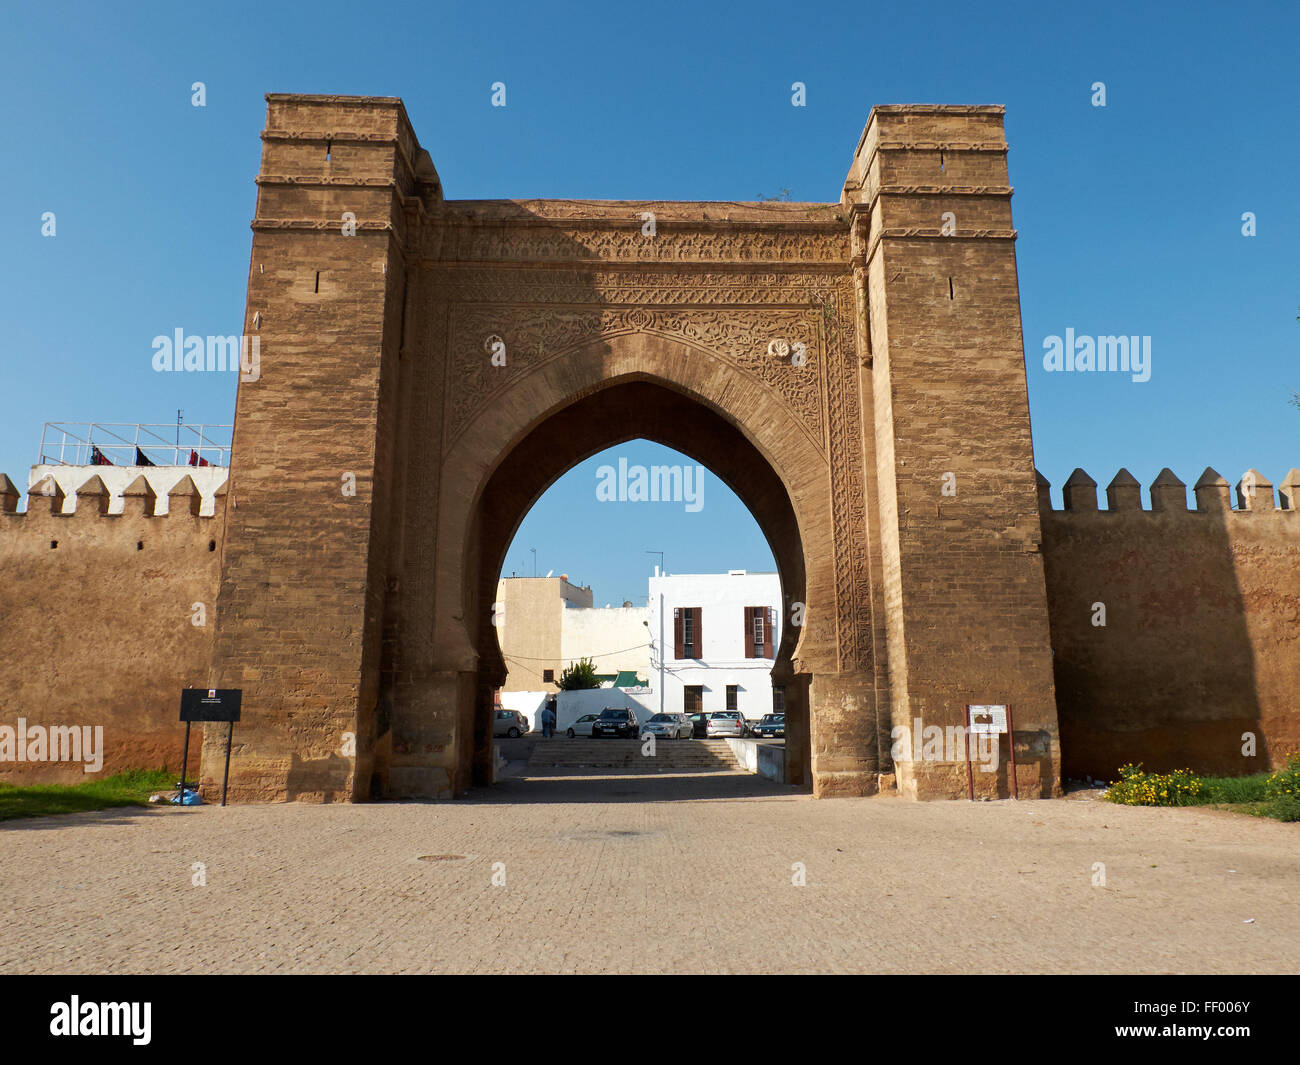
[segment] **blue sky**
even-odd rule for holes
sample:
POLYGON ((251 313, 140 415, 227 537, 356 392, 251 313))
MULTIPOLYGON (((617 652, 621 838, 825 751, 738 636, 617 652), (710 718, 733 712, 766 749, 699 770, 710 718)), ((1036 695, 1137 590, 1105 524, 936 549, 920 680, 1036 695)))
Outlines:
MULTIPOLYGON (((1077 465, 1104 484, 1124 465, 1146 485, 1166 464, 1190 484, 1208 464, 1232 479, 1254 466, 1275 482, 1300 461, 1300 412, 1286 402, 1300 383, 1300 292, 1298 7, 1293 3, 1106 5, 981 4, 693 4, 687 9, 600 4, 344 4, 322 0, 308 4, 8 4, 0 87, 8 104, 0 180, 0 316, 5 328, 0 469, 24 483, 45 421, 172 422, 230 422, 234 380, 151 370, 151 338, 178 328, 203 335, 239 332, 266 91, 400 95, 452 198, 536 197, 752 199, 790 189, 794 200, 834 201, 872 103, 1004 103, 1037 465, 1057 488, 1077 465), (1154 373, 1144 384, 1116 374, 1047 374, 1041 366, 1043 337, 1075 333, 1151 335, 1154 373), (507 83, 508 107, 490 108, 490 84, 507 83), (791 82, 807 83, 807 107, 790 106, 791 82), (207 107, 190 106, 192 82, 207 84, 207 107), (1107 107, 1090 105, 1094 81, 1106 83, 1107 107), (41 236, 43 212, 56 213, 56 237, 41 236), (1241 215, 1254 212, 1258 235, 1243 237, 1241 215)), ((680 505, 598 505, 593 461, 562 479, 527 519, 505 568, 556 569, 593 583, 600 602, 643 593, 650 548, 666 550, 671 570, 772 568, 760 536, 715 480, 703 512, 683 515, 680 505)), ((618 451, 639 462, 658 452, 646 446, 618 451)))

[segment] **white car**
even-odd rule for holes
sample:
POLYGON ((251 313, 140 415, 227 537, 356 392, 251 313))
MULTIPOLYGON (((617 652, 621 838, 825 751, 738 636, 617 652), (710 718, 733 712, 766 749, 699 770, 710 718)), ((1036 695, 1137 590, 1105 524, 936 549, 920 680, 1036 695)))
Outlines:
POLYGON ((642 727, 642 733, 670 739, 685 738, 690 739, 693 734, 693 725, 691 719, 683 713, 663 713, 653 715, 642 727))
POLYGON ((592 731, 592 725, 597 719, 598 715, 594 714, 587 714, 581 716, 570 726, 566 730, 566 735, 570 738, 574 738, 580 735, 591 739, 592 731))

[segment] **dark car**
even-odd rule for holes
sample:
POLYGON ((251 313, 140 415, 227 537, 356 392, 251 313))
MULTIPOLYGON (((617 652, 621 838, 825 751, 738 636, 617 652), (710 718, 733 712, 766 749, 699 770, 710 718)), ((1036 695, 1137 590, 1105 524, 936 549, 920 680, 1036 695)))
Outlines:
POLYGON ((689 715, 693 728, 693 738, 707 738, 707 723, 709 715, 705 712, 697 712, 689 715))
POLYGON ((636 738, 639 734, 639 723, 634 710, 627 708, 605 708, 591 726, 591 737, 615 736, 627 738, 636 738))
POLYGON ((781 713, 772 713, 764 716, 753 728, 753 734, 760 738, 785 737, 785 715, 781 713))

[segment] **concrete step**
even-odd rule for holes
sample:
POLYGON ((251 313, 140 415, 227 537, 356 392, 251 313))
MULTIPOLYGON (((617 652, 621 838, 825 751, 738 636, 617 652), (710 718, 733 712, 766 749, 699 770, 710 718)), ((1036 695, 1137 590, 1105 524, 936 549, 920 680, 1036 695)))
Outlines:
POLYGON ((734 770, 740 768, 729 744, 724 740, 657 740, 654 758, 642 755, 642 742, 638 740, 608 738, 595 740, 558 737, 552 740, 539 742, 533 749, 528 764, 529 768, 643 768, 647 770, 664 769, 705 769, 734 770))

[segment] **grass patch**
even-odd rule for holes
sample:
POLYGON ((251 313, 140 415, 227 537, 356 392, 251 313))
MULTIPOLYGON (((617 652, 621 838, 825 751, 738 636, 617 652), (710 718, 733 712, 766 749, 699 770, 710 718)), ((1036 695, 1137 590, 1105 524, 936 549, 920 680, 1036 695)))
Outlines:
POLYGON ((177 775, 163 768, 154 770, 132 769, 109 777, 75 785, 13 785, 0 782, 0 821, 78 812, 125 806, 147 806, 150 794, 172 789, 177 775))
POLYGON ((1289 755, 1287 766, 1274 772, 1235 777, 1199 777, 1188 768, 1161 774, 1144 772, 1140 764, 1122 766, 1119 771, 1120 779, 1112 783, 1106 797, 1110 801, 1127 805, 1168 806, 1206 806, 1291 822, 1300 822, 1300 753, 1289 755))
POLYGON ((1203 788, 1203 802, 1210 804, 1230 804, 1263 802, 1268 799, 1267 783, 1271 775, 1267 772, 1240 777, 1201 777, 1203 788))

